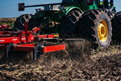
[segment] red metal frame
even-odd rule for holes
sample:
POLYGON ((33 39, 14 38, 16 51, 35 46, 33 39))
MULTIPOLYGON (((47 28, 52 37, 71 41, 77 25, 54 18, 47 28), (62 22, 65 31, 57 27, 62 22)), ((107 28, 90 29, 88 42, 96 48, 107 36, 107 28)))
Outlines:
POLYGON ((14 45, 14 50, 17 51, 33 51, 33 50, 35 46, 34 44, 23 44, 19 45, 14 45))
MULTIPOLYGON (((35 34, 40 28, 35 27, 33 30, 33 32, 32 31, 28 31, 28 23, 25 23, 25 31, 0 31, 0 50, 5 50, 7 48, 8 44, 13 43, 13 50, 18 51, 33 51, 36 45, 37 44, 31 44, 31 42, 35 40, 35 37, 38 37, 40 39, 46 39, 44 38, 48 39, 46 38, 52 39, 59 36, 58 34, 54 34, 40 35, 33 35, 34 32, 35 34)), ((65 44, 62 44, 58 45, 44 46, 42 47, 43 51, 41 52, 46 53, 55 51, 64 50, 65 50, 65 44)))
MULTIPOLYGON (((62 44, 58 45, 45 46, 41 47, 43 48, 43 53, 53 52, 54 51, 65 50, 65 44, 62 44)), ((14 50, 17 51, 33 51, 35 46, 37 45, 34 44, 23 44, 19 45, 14 45, 14 50)))
MULTIPOLYGON (((9 37, 8 35, 8 37, 4 37, 0 38, 0 44, 11 43, 17 44, 18 43, 22 43, 20 42, 26 43, 26 37, 24 36, 21 35, 23 34, 19 34, 18 36, 9 37)), ((37 35, 37 37, 41 39, 42 38, 55 38, 55 34, 50 34, 48 35, 37 35)), ((32 35, 31 33, 27 33, 29 34, 28 38, 27 42, 28 41, 27 43, 33 41, 34 41, 35 35, 32 35)))
POLYGON ((39 27, 35 27, 31 30, 35 33, 41 29, 39 27))
POLYGON ((54 51, 65 50, 65 44, 60 44, 62 45, 58 45, 48 46, 43 48, 43 53, 53 52, 54 51))

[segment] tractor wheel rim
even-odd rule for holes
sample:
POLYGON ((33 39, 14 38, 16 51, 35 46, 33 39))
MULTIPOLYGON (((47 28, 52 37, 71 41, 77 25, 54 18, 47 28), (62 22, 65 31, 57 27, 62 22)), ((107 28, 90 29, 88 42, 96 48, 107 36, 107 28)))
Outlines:
POLYGON ((107 24, 105 20, 101 20, 98 25, 98 36, 101 42, 105 42, 107 40, 108 36, 108 28, 107 24))

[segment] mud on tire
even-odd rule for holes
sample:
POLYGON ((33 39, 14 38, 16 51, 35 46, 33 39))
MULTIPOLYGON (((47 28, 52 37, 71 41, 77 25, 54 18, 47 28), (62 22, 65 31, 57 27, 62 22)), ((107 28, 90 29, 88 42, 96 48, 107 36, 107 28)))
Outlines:
MULTIPOLYGON (((90 41, 95 45, 93 46, 97 48, 98 46, 103 47, 108 47, 110 45, 112 34, 112 29, 110 19, 107 14, 108 13, 106 13, 100 9, 96 10, 94 10, 86 11, 82 16, 82 18, 80 18, 80 23, 79 27, 80 25, 79 29, 80 37, 83 38, 90 40, 90 41), (101 39, 100 34, 98 30, 99 28, 99 24, 103 22, 101 21, 104 21, 106 25, 107 31, 106 37, 105 40, 102 40, 102 37, 101 39)), ((101 29, 100 31, 102 32, 101 29)), ((103 33, 105 32, 104 30, 103 33)))
POLYGON ((106 12, 110 19, 112 19, 114 17, 115 13, 116 12, 112 12, 107 9, 98 9, 105 12, 105 14, 106 12))
POLYGON ((64 19, 63 17, 59 30, 60 30, 59 33, 60 37, 65 38, 69 38, 78 37, 76 36, 78 28, 77 27, 79 19, 81 16, 83 12, 81 11, 76 10, 72 10, 64 19))

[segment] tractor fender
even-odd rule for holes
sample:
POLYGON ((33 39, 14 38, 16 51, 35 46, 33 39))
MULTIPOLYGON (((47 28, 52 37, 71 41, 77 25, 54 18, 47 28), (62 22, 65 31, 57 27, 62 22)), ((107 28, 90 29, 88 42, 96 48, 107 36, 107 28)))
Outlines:
POLYGON ((82 10, 78 7, 74 7, 70 6, 72 7, 66 7, 65 11, 66 9, 65 15, 68 15, 70 11, 71 12, 73 10, 82 10))
POLYGON ((64 12, 62 14, 58 14, 58 16, 65 16, 69 14, 72 10, 77 10, 81 11, 82 10, 78 7, 76 7, 72 6, 74 7, 71 6, 69 7, 65 7, 64 9, 60 10, 60 11, 64 12))

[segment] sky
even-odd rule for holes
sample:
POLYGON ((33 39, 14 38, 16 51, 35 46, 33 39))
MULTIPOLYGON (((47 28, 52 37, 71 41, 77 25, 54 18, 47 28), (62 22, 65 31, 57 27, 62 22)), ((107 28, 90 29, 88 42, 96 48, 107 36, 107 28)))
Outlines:
MULTIPOLYGON (((3 18, 16 17, 20 16, 22 14, 28 14, 26 13, 34 14, 35 13, 35 9, 39 7, 36 7, 26 8, 25 11, 18 11, 18 3, 25 3, 25 5, 32 5, 43 4, 54 3, 58 3, 62 1, 63 0, 0 0, 0 18, 3 18)), ((114 5, 116 6, 116 10, 119 11, 121 11, 121 0, 114 0, 114 5)))

